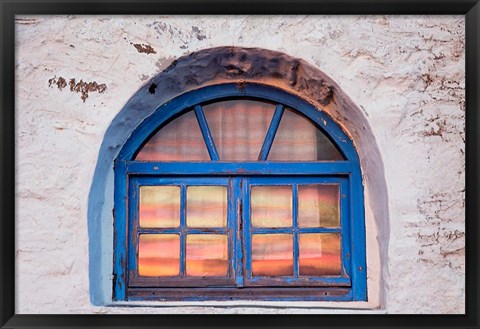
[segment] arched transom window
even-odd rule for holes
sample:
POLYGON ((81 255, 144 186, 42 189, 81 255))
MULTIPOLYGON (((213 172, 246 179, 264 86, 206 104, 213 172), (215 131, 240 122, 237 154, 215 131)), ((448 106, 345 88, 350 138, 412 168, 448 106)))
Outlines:
POLYGON ((260 299, 265 300, 366 300, 365 238, 361 176, 357 154, 350 139, 326 114, 299 97, 275 88, 256 84, 221 84, 186 93, 161 106, 135 130, 124 146, 115 164, 115 233, 114 296, 116 300, 260 299))

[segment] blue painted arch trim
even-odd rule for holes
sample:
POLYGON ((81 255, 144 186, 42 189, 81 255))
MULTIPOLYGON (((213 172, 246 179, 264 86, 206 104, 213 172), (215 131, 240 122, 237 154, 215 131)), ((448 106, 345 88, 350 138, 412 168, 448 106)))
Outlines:
POLYGON ((328 114, 318 109, 313 105, 296 95, 287 92, 281 89, 267 85, 249 82, 244 84, 234 83, 219 84, 205 87, 185 93, 160 106, 151 116, 147 118, 137 127, 123 147, 118 156, 117 160, 133 160, 136 154, 146 141, 163 125, 186 110, 191 109, 196 105, 216 101, 227 98, 234 98, 238 97, 253 98, 282 104, 304 115, 313 121, 322 130, 329 136, 345 158, 347 160, 359 163, 358 156, 352 142, 345 132, 332 120, 328 114))

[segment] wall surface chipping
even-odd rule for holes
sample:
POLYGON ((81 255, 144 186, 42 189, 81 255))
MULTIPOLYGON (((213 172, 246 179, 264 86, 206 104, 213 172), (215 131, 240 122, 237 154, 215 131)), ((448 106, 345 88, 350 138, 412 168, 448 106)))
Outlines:
MULTIPOLYGON (((465 101, 464 84, 464 17, 387 16, 209 17, 204 16, 192 17, 103 17, 99 16, 33 17, 20 16, 16 21, 16 313, 167 313, 182 312, 251 313, 360 312, 327 308, 313 308, 311 304, 275 304, 280 307, 299 306, 286 309, 262 308, 257 304, 223 307, 178 303, 184 307, 133 308, 93 306, 90 301, 89 269, 89 252, 87 218, 89 193, 102 141, 111 122, 134 94, 143 86, 152 86, 149 80, 171 65, 176 58, 207 48, 225 46, 267 48, 301 59, 328 75, 363 112, 374 134, 382 158, 388 195, 388 236, 377 243, 388 248, 382 256, 384 284, 381 308, 385 313, 463 313, 465 292, 464 232, 464 184, 465 101)), ((321 100, 329 95, 320 90, 321 100)))

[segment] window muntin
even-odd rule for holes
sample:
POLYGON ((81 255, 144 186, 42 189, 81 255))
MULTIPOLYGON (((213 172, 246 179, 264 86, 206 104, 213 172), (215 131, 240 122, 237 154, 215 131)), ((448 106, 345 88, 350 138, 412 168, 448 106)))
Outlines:
MULTIPOLYGON (((201 298, 226 299, 230 298, 267 299, 288 295, 290 299, 327 300, 364 300, 366 296, 363 209, 361 202, 361 180, 356 153, 348 138, 330 119, 314 108, 270 87, 257 86, 238 92, 234 85, 206 87, 213 92, 208 101, 211 105, 214 95, 225 94, 224 88, 232 95, 265 95, 269 93, 277 104, 258 158, 259 162, 245 161, 221 161, 200 100, 206 94, 202 91, 200 99, 194 97, 170 102, 168 106, 173 109, 171 117, 176 117, 193 107, 211 162, 127 161, 129 157, 134 158, 141 143, 130 141, 125 145, 119 157, 116 167, 117 186, 131 199, 134 189, 122 183, 128 176, 130 182, 153 177, 175 177, 181 185, 195 175, 196 179, 227 179, 224 185, 228 187, 228 213, 233 215, 228 220, 228 243, 229 271, 226 277, 213 276, 181 277, 139 277, 132 266, 136 261, 137 254, 131 252, 138 242, 133 239, 119 238, 129 241, 129 279, 122 272, 122 247, 117 241, 116 272, 120 279, 115 279, 115 299, 168 299, 201 298), (336 212, 334 205, 335 193, 330 191, 330 206, 325 207, 330 211, 318 211, 318 215, 312 215, 311 205, 300 211, 299 205, 304 202, 293 201, 292 206, 300 217, 292 218, 292 227, 254 228, 261 231, 250 232, 250 211, 245 211, 250 189, 245 186, 268 185, 274 181, 260 184, 254 180, 261 177, 274 179, 290 177, 280 185, 296 185, 292 192, 292 198, 305 193, 301 187, 314 189, 314 185, 331 186, 341 186, 336 196, 341 204, 336 212), (297 108, 299 114, 309 118, 314 126, 329 132, 327 140, 335 143, 342 160, 328 160, 272 161, 268 157, 283 115, 290 108, 297 108), (272 276, 252 275, 251 243, 253 234, 265 239, 269 234, 290 235, 292 240, 293 276, 281 275, 272 276), (330 259, 331 266, 325 266, 324 259, 330 259), (350 251, 350 244, 355 242, 356 248, 350 251), (254 290, 259 287, 271 287, 266 290, 254 290), (288 293, 275 287, 282 289, 288 288, 288 293), (355 212, 348 209, 359 208, 355 212), (244 287, 237 291, 235 287, 244 287)), ((139 132, 132 135, 136 139, 143 135, 138 141, 152 135, 148 123, 139 128, 139 132)), ((180 240, 180 259, 185 260, 185 241, 180 240)), ((116 197, 118 209, 130 209, 121 199, 116 197)), ((185 274, 185 261, 179 261, 180 272, 185 274)), ((318 190, 313 199, 323 200, 318 190)), ((162 234, 176 233, 166 228, 162 234)), ((166 120, 160 119, 157 125, 165 125, 166 120)), ((208 182, 201 181, 198 185, 212 185, 208 182)), ((160 117, 157 113, 150 120, 160 117)), ((216 234, 210 231, 201 234, 216 234)), ((130 226, 129 234, 135 230, 130 226)), ((126 219, 129 225, 133 222, 126 219)))

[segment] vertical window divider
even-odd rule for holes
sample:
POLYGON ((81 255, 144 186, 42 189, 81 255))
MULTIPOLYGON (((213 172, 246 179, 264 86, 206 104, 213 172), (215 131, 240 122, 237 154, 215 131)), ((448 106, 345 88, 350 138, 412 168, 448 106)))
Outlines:
POLYGON ((294 269, 293 273, 295 278, 299 277, 299 253, 298 220, 298 184, 293 184, 292 189, 292 210, 293 242, 293 253, 294 269))
POLYGON ((269 127, 263 144, 258 158, 259 161, 266 161, 272 145, 282 117, 284 112, 284 105, 278 104, 276 108, 269 127))
POLYGON ((201 105, 197 105, 193 108, 199 125, 209 154, 212 161, 219 161, 219 156, 215 144, 204 113, 201 105))
POLYGON ((242 215, 241 213, 243 223, 242 224, 242 242, 244 279, 250 280, 252 276, 251 243, 252 235, 251 237, 250 226, 250 183, 248 179, 243 179, 240 192, 242 197, 242 215))
POLYGON ((186 277, 186 185, 182 183, 181 187, 180 200, 180 277, 186 277))
POLYGON ((242 193, 241 186, 242 178, 238 177, 232 177, 230 180, 230 184, 232 191, 232 201, 231 199, 232 207, 231 209, 232 213, 232 219, 233 223, 230 229, 233 228, 232 237, 233 248, 234 270, 235 281, 236 287, 243 287, 244 283, 243 266, 244 259, 243 252, 243 236, 242 223, 243 219, 242 206, 242 193))

